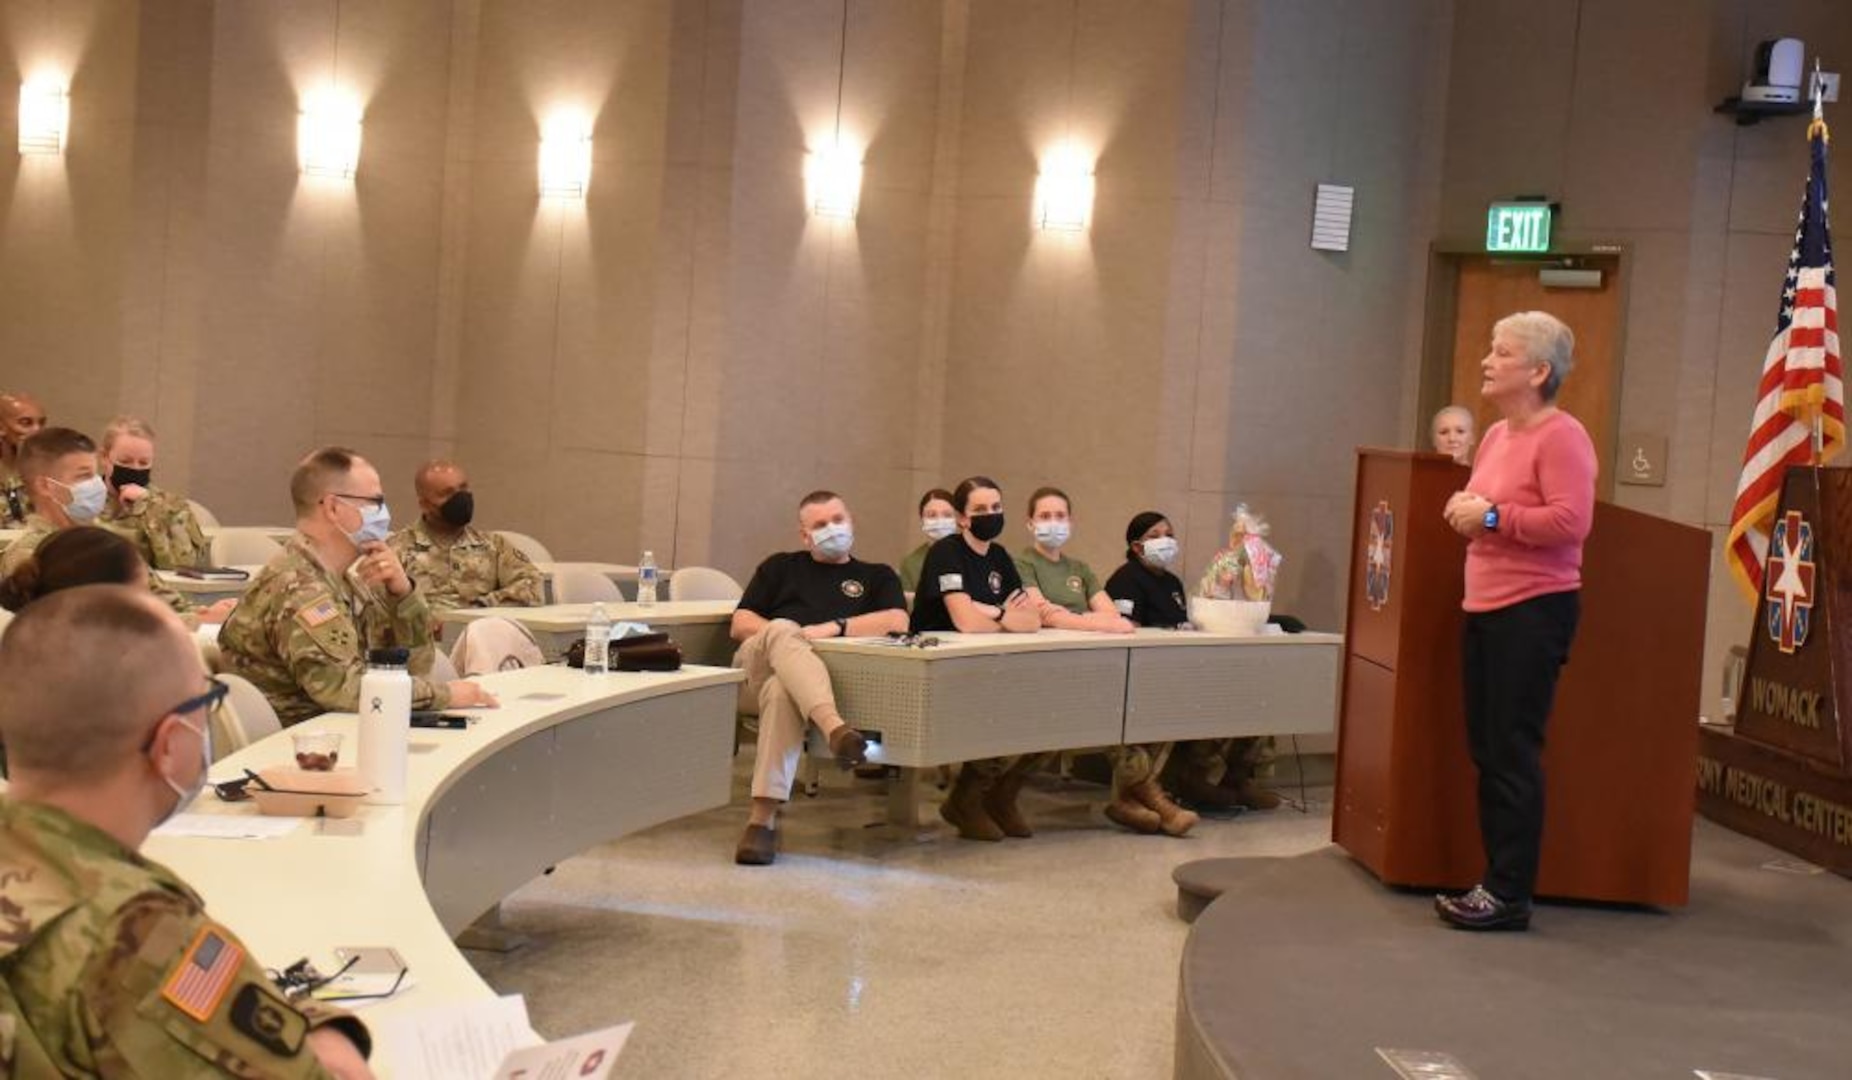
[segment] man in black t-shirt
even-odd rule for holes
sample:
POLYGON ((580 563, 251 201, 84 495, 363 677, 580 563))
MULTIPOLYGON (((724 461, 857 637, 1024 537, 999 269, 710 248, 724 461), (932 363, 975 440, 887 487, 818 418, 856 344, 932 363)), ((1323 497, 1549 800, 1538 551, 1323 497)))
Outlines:
POLYGON ((733 663, 748 675, 740 693, 740 711, 760 718, 749 822, 735 853, 740 865, 769 865, 776 859, 776 815, 789 797, 807 721, 820 729, 837 759, 851 766, 865 761, 866 740, 839 715, 827 670, 810 646, 812 640, 831 637, 878 636, 907 629, 905 598, 897 574, 888 566, 853 559, 853 522, 842 498, 830 491, 807 494, 798 507, 802 550, 771 555, 756 569, 731 620, 731 637, 740 644, 733 663))

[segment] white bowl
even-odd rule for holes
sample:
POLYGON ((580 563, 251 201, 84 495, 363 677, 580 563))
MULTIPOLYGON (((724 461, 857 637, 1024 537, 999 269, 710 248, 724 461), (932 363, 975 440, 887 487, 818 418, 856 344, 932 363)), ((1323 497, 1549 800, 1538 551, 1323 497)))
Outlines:
POLYGON ((1240 600, 1226 600, 1198 597, 1191 597, 1187 603, 1191 621, 1198 629, 1211 632, 1243 636, 1254 636, 1262 633, 1270 613, 1271 603, 1240 600))

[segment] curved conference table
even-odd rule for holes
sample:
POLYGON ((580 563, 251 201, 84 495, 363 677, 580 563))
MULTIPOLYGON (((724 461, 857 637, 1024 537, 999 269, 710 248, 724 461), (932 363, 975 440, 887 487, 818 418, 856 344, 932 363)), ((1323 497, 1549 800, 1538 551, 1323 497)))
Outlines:
MULTIPOLYGON (((210 913, 242 937, 262 964, 279 968, 305 956, 323 967, 340 946, 392 946, 405 958, 413 988, 365 1011, 369 1019, 493 995, 452 943, 456 933, 547 867, 594 845, 729 802, 738 671, 695 667, 664 674, 616 673, 596 677, 558 666, 494 674, 481 679, 503 702, 499 709, 472 711, 480 718, 466 731, 413 729, 407 802, 402 806, 364 806, 352 821, 305 820, 288 836, 266 840, 152 836, 143 852, 173 868, 204 896, 210 913)), ((210 774, 220 780, 292 759, 290 731, 326 729, 344 732, 343 755, 356 748, 354 715, 332 713, 260 741, 216 763, 210 774)), ((216 816, 256 814, 254 803, 224 803, 207 790, 188 811, 216 816)))

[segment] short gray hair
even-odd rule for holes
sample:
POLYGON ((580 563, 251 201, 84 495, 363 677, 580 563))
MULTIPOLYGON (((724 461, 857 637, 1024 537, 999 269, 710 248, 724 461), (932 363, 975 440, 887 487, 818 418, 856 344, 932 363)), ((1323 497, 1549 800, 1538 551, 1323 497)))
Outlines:
POLYGON ((1527 356, 1531 361, 1548 364, 1550 373, 1539 390, 1545 402, 1554 401, 1563 382, 1573 370, 1575 337, 1568 325, 1554 315, 1539 311, 1527 311, 1513 314, 1499 320, 1493 328, 1494 337, 1504 333, 1522 342, 1527 356))

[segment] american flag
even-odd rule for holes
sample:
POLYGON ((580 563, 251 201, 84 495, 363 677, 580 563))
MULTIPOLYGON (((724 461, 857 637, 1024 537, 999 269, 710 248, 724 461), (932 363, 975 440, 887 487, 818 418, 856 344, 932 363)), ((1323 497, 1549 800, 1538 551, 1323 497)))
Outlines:
POLYGON ((243 948, 210 925, 200 931, 187 953, 170 975, 163 988, 163 997, 188 1015, 202 1023, 210 1019, 232 981, 239 973, 244 955, 243 948))
POLYGON ((1836 290, 1828 220, 1827 151, 1829 136, 1816 101, 1814 121, 1809 129, 1811 166, 1782 292, 1778 325, 1767 352, 1732 515, 1725 557, 1733 575, 1753 602, 1761 596, 1771 529, 1787 467, 1815 464, 1811 443, 1815 416, 1819 417, 1822 434, 1821 462, 1833 457, 1845 442, 1844 386, 1836 309, 1836 290))

